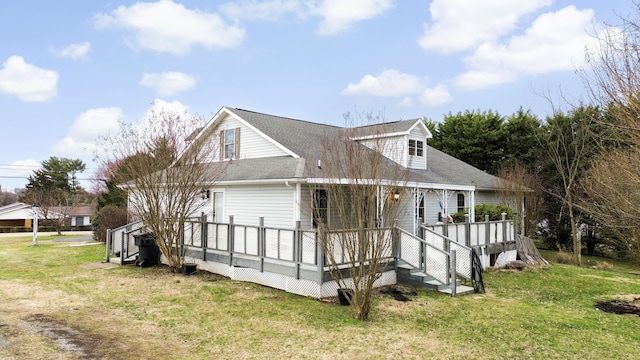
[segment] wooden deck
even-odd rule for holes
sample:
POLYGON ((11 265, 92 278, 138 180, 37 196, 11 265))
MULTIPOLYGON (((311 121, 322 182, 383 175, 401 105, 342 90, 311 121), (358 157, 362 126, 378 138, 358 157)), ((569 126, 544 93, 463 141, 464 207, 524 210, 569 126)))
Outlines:
MULTIPOLYGON (((187 247, 186 260, 197 264, 199 269, 226 276, 237 280, 254 282, 301 295, 319 298, 336 296, 337 286, 330 275, 329 268, 320 239, 321 234, 314 230, 296 229, 284 229, 261 226, 228 223, 186 222, 183 228, 183 241, 187 247)), ((402 281, 445 293, 456 294, 468 292, 470 288, 460 284, 459 279, 471 280, 471 253, 474 248, 489 262, 489 256, 496 251, 515 248, 515 233, 507 221, 475 224, 449 224, 445 226, 421 226, 420 237, 400 229, 387 229, 389 236, 393 236, 393 246, 385 258, 387 266, 376 286, 392 285, 402 281), (456 234, 458 241, 445 236, 442 232, 456 234), (401 269, 411 267, 413 272, 401 273, 401 269), (477 234, 494 235, 486 238, 477 234)), ((108 232, 106 257, 108 261, 123 264, 136 262, 139 248, 132 240, 143 232, 142 223, 135 223, 108 232)), ((334 256, 344 262, 336 264, 346 269, 349 263, 340 249, 334 249, 340 253, 334 256)))

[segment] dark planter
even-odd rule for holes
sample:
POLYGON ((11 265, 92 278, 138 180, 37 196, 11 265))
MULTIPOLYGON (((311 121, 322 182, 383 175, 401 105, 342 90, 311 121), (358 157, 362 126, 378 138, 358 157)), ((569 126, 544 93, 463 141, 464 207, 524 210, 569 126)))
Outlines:
POLYGON ((197 269, 197 265, 195 264, 182 264, 182 274, 186 276, 191 275, 195 273, 197 269))
POLYGON ((340 305, 349 305, 349 301, 351 298, 353 294, 353 290, 351 289, 339 289, 337 290, 338 296, 338 298, 340 305))

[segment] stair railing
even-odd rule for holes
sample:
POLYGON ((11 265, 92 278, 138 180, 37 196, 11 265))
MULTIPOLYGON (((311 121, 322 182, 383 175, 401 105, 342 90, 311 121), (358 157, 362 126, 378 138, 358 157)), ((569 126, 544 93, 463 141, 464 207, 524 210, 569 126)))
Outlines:
POLYGON ((451 254, 437 246, 402 229, 399 229, 399 235, 398 258, 402 260, 411 266, 423 272, 446 285, 451 285, 451 254))
POLYGON ((455 267, 457 275, 468 280, 472 280, 472 257, 473 249, 463 244, 457 242, 426 227, 421 225, 420 228, 420 233, 423 240, 432 246, 448 253, 455 251, 456 253, 456 260, 455 267))

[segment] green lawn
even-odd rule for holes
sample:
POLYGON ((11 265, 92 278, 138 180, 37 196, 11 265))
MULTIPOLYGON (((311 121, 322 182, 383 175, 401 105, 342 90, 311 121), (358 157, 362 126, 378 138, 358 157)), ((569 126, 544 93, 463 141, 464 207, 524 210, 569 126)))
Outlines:
MULTIPOLYGON (((103 245, 77 246, 40 239, 40 246, 32 246, 30 238, 0 238, 0 358, 21 358, 23 354, 49 358, 66 352, 52 340, 28 330, 29 319, 45 317, 79 331, 94 357, 110 359, 208 359, 212 358, 265 359, 608 359, 640 358, 640 316, 605 313, 594 308, 596 301, 640 297, 640 269, 632 265, 610 261, 611 271, 554 264, 550 269, 485 272, 486 294, 475 294, 453 298, 434 292, 421 291, 408 302, 400 302, 385 294, 375 298, 370 322, 353 321, 347 307, 294 295, 281 291, 205 273, 187 277, 170 273, 163 267, 139 269, 133 266, 100 268, 105 251, 103 245)), ((553 253, 544 251, 543 255, 553 261, 553 253)))

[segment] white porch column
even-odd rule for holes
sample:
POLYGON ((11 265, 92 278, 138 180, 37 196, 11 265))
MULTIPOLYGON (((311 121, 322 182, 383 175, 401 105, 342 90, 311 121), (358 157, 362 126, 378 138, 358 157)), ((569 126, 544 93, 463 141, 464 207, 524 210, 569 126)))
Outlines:
POLYGON ((469 205, 469 214, 470 222, 475 222, 475 190, 470 190, 472 191, 468 191, 469 205))

